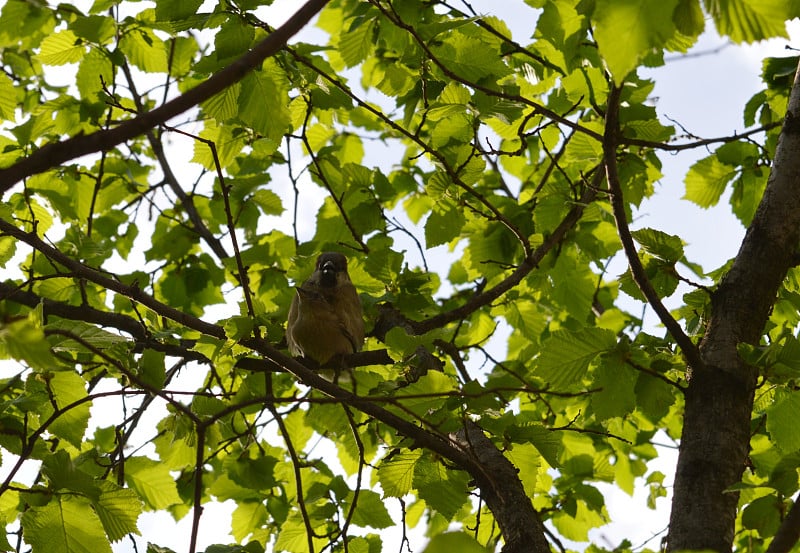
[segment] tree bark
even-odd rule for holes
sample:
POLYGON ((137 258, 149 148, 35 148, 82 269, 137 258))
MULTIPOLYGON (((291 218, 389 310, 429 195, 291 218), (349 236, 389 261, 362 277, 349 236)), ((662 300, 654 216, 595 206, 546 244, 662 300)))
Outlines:
POLYGON ((480 473, 472 473, 481 492, 481 496, 492 513, 501 529, 505 543, 501 553, 550 553, 551 549, 547 541, 545 528, 524 489, 518 475, 518 470, 497 448, 484 434, 483 430, 474 423, 467 419, 463 429, 456 434, 455 440, 461 447, 470 452, 481 465, 483 469, 480 473))
POLYGON ((712 296, 712 313, 701 347, 702 366, 694 366, 686 395, 683 430, 675 480, 667 550, 704 549, 730 552, 734 536, 738 494, 726 491, 741 479, 749 448, 751 412, 757 376, 756 369, 744 363, 737 353, 738 343, 758 344, 777 292, 790 267, 795 264, 800 238, 800 71, 793 85, 769 180, 763 197, 732 266, 712 296))

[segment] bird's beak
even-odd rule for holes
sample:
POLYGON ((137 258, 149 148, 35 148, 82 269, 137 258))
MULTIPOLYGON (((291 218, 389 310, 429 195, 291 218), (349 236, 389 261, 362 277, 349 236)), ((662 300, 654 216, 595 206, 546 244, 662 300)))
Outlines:
POLYGON ((321 269, 323 274, 330 275, 332 275, 336 273, 336 269, 334 263, 331 261, 327 261, 322 265, 321 269))

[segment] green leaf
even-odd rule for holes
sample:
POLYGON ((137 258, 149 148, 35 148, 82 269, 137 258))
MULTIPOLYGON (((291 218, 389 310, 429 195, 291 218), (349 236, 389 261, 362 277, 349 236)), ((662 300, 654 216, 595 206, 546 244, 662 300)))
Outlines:
POLYGON ((54 372, 48 382, 49 388, 55 400, 56 406, 60 409, 69 408, 58 416, 49 427, 50 431, 68 441, 76 447, 80 447, 89 421, 91 402, 87 401, 74 405, 77 402, 87 397, 85 381, 77 374, 73 372, 54 372))
POLYGON ((76 496, 65 495, 56 497, 45 505, 40 507, 34 506, 28 508, 22 516, 22 525, 25 542, 31 546, 33 553, 112 553, 108 539, 102 530, 102 523, 88 501, 76 496))
POLYGON ((386 496, 395 497, 402 497, 409 493, 412 487, 414 472, 414 468, 422 453, 419 449, 409 451, 404 451, 388 457, 381 463, 378 469, 378 480, 386 496))
POLYGON ((173 550, 167 547, 159 546, 152 543, 148 543, 146 553, 175 553, 173 550))
POLYGON ((435 49, 441 62, 451 71, 463 78, 474 81, 488 78, 492 80, 496 80, 508 74, 510 69, 504 64, 498 51, 493 49, 489 43, 476 36, 469 36, 459 31, 455 31, 435 49))
POLYGON ((201 104, 203 110, 220 123, 224 122, 236 116, 238 112, 238 100, 241 88, 241 83, 234 83, 213 96, 201 104))
POLYGON ((365 60, 372 51, 375 45, 375 38, 373 33, 375 28, 375 24, 373 19, 363 18, 359 18, 351 24, 349 30, 340 35, 338 46, 339 46, 338 52, 347 67, 352 67, 365 60))
POLYGON ((758 498, 745 507, 742 513, 742 524, 745 528, 757 531, 761 537, 767 537, 774 536, 784 515, 785 507, 782 501, 775 495, 771 494, 767 496, 758 498))
MULTIPOLYGON (((232 127, 227 125, 218 125, 211 121, 206 121, 205 128, 200 134, 201 137, 214 143, 216 147, 217 157, 221 166, 226 168, 240 153, 244 145, 244 140, 242 136, 238 135, 234 135, 234 131, 232 127)), ((194 147, 194 155, 191 161, 197 162, 203 165, 207 169, 212 170, 216 170, 214 159, 211 149, 206 143, 196 141, 194 147)))
POLYGON ((133 490, 120 488, 108 481, 104 481, 102 487, 103 491, 97 499, 92 502, 94 508, 110 541, 115 542, 130 534, 140 534, 137 525, 137 520, 142 511, 142 503, 133 490))
POLYGON ((270 190, 264 189, 258 189, 253 195, 253 199, 261 210, 266 215, 278 215, 282 214, 284 210, 281 199, 277 194, 270 190))
POLYGON ((594 387, 600 389, 591 396, 592 406, 598 419, 605 420, 616 417, 624 417, 633 411, 636 406, 635 386, 637 381, 637 374, 617 355, 604 355, 593 376, 594 387))
POLYGON ((662 380, 644 373, 641 373, 634 389, 637 397, 637 407, 648 419, 654 423, 660 422, 662 418, 666 416, 670 408, 676 401, 676 389, 662 380))
POLYGON ((145 384, 153 389, 158 390, 163 389, 166 378, 165 353, 159 352, 150 349, 146 349, 139 360, 139 376, 145 384))
POLYGON ((774 37, 788 37, 786 26, 786 21, 798 16, 797 6, 783 0, 704 0, 706 9, 713 19, 720 34, 729 36, 733 41, 738 43, 743 42, 750 43, 774 37))
POLYGON ((598 0, 594 10, 595 35, 600 53, 607 64, 616 84, 621 84, 626 77, 647 53, 663 46, 677 32, 672 18, 679 0, 598 0))
POLYGON ((536 364, 537 374, 551 390, 568 390, 582 387, 584 376, 590 365, 598 355, 611 349, 617 343, 614 333, 608 330, 596 328, 588 328, 575 332, 564 330, 556 331, 544 343, 536 364))
POLYGON ((104 84, 107 85, 113 81, 114 67, 108 57, 93 49, 81 59, 79 67, 76 75, 76 84, 82 98, 92 102, 97 102, 106 99, 106 95, 103 91, 104 84))
MULTIPOLYGON (((0 238, 0 265, 5 266, 8 261, 13 257, 16 251, 16 245, 18 241, 14 238, 10 236, 4 236, 0 238)), ((2 339, 0 336, 0 342, 2 339)))
POLYGON ((679 4, 674 13, 674 20, 677 30, 683 35, 689 37, 696 37, 700 35, 705 27, 704 15, 700 5, 699 0, 679 0, 679 4))
POLYGON ((49 370, 56 364, 50 349, 50 344, 45 338, 43 330, 40 325, 30 319, 24 319, 0 326, 0 345, 4 346, 0 350, 9 358, 21 361, 38 370, 49 370))
POLYGON ((48 65, 61 65, 78 62, 82 59, 86 52, 86 48, 78 37, 72 31, 67 29, 46 37, 42 42, 40 50, 37 59, 42 63, 48 65))
POLYGON ((225 468, 230 479, 244 488, 255 490, 267 490, 276 484, 274 473, 275 465, 279 462, 275 458, 268 455, 263 455, 254 459, 240 457, 236 458, 228 457, 225 462, 225 468))
POLYGON ((421 416, 427 416, 443 407, 441 398, 435 397, 437 393, 445 394, 453 390, 453 382, 452 377, 438 371, 430 371, 411 384, 397 390, 397 396, 401 401, 405 412, 413 412, 421 416))
POLYGON ((255 33, 253 26, 247 24, 242 20, 238 18, 229 18, 221 27, 215 36, 215 54, 219 60, 223 60, 239 56, 246 51, 252 44, 255 33))
POLYGON ((439 513, 447 520, 451 520, 455 514, 468 500, 467 488, 470 477, 467 473, 460 471, 450 471, 440 463, 431 461, 422 457, 415 467, 414 486, 418 491, 418 496, 439 513))
POLYGON ((100 494, 100 482, 96 481, 87 473, 77 468, 75 464, 66 451, 57 451, 52 455, 45 459, 42 464, 42 472, 49 482, 51 487, 56 490, 67 489, 81 494, 91 499, 96 499, 100 494))
POLYGON ((532 444, 514 444, 513 447, 509 447, 505 449, 504 454, 512 463, 516 467, 519 476, 527 493, 532 497, 537 493, 537 484, 539 480, 539 472, 542 466, 542 461, 543 455, 532 444))
POLYGON ((684 244, 680 237, 674 235, 670 235, 654 229, 647 228, 631 232, 634 239, 642 246, 645 251, 658 258, 671 263, 675 263, 679 261, 683 258, 684 254, 683 248, 684 244))
POLYGON ((583 320, 590 312, 596 290, 597 278, 595 274, 588 270, 580 261, 565 251, 558 259, 551 272, 551 280, 554 284, 549 294, 551 298, 560 304, 567 312, 578 320, 583 320))
POLYGON ((509 439, 516 443, 531 443, 551 467, 556 467, 560 466, 559 457, 563 449, 563 445, 560 431, 553 431, 541 425, 528 422, 520 424, 516 423, 509 426, 506 432, 509 439))
POLYGON ((355 511, 351 520, 353 524, 364 528, 369 527, 378 529, 387 528, 393 525, 393 521, 379 495, 373 491, 369 490, 362 490, 359 492, 357 505, 355 511))
POLYGON ((767 410, 767 430, 776 446, 781 450, 787 452, 795 451, 800 449, 800 427, 797 423, 800 418, 800 394, 796 393, 791 393, 781 398, 767 410))
POLYGON ((717 204, 728 183, 733 179, 736 173, 735 168, 720 161, 715 154, 702 159, 692 165, 685 178, 686 192, 683 198, 688 200, 703 208, 707 208, 717 204))
POLYGON ((250 72, 241 82, 241 92, 238 99, 238 110, 240 119, 246 124, 262 135, 278 142, 284 134, 291 129, 291 115, 288 110, 289 100, 288 91, 285 85, 278 77, 282 74, 274 60, 268 59, 264 64, 262 70, 250 72))
POLYGON ((493 550, 483 546, 470 535, 463 532, 449 532, 435 535, 428 543, 422 553, 451 553, 455 552, 462 553, 489 553, 493 550))
MULTIPOLYGON (((54 351, 75 351, 86 352, 91 351, 77 341, 72 339, 73 335, 97 349, 107 349, 119 344, 127 344, 127 338, 85 322, 62 319, 59 319, 47 324, 47 331, 63 331, 70 336, 54 335, 51 339, 54 351)), ((66 279, 51 279, 55 286, 63 288, 72 282, 66 279)), ((49 298, 55 296, 55 289, 44 287, 38 291, 49 298)))
POLYGON ((232 514, 231 519, 231 530, 232 534, 236 540, 241 542, 259 528, 261 528, 268 519, 268 513, 264 503, 257 501, 243 501, 238 503, 237 507, 232 514))
POLYGON ((462 229, 465 223, 465 218, 459 209, 450 202, 445 201, 437 204, 433 209, 425 224, 425 233, 426 245, 430 248, 447 243, 460 235, 462 229))
POLYGON ((168 50, 164 42, 150 30, 142 27, 137 27, 121 37, 119 47, 133 65, 145 72, 151 73, 156 72, 166 72, 168 68, 168 50))
POLYGON ((183 19, 194 15, 203 2, 203 0, 157 0, 155 12, 157 20, 161 21, 176 20, 183 19))
POLYGON ((3 73, 0 73, 0 118, 5 120, 14 121, 15 117, 15 111, 17 104, 17 95, 16 90, 12 81, 8 76, 3 73))
POLYGON ((128 458, 125 462, 125 479, 127 483, 151 509, 164 509, 182 501, 178 493, 175 481, 169 471, 169 466, 145 457, 138 456, 128 458))
MULTIPOLYGON (((295 553, 310 553, 309 549, 308 532, 307 528, 299 512, 293 512, 280 527, 279 533, 274 545, 275 551, 285 551, 295 553)), ((320 550, 322 545, 329 545, 328 539, 324 540, 318 538, 314 538, 314 551, 320 550)))
POLYGON ((770 90, 778 90, 788 96, 791 88, 798 65, 798 61, 800 61, 800 56, 789 56, 787 57, 769 57, 765 58, 762 64, 762 79, 770 90))
POLYGON ((238 341, 248 336, 252 333, 254 326, 254 322, 252 318, 247 316, 234 316, 227 319, 223 325, 227 338, 234 341, 238 341))

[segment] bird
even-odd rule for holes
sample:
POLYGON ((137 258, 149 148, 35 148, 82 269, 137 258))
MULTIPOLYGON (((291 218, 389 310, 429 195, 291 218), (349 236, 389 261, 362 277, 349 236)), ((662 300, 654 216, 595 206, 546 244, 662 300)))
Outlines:
POLYGON ((324 252, 318 256, 314 272, 301 286, 297 287, 289 310, 286 337, 287 345, 292 356, 310 358, 322 367, 337 361, 340 365, 342 357, 361 350, 364 339, 364 327, 362 307, 356 288, 352 283, 347 270, 347 259, 343 254, 336 252, 324 252))

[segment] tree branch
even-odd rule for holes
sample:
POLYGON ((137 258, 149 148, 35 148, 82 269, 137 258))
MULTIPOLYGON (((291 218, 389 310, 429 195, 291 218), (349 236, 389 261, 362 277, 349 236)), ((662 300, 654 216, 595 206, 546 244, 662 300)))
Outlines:
POLYGON ((138 348, 147 349, 162 352, 167 355, 210 365, 210 361, 206 356, 183 345, 177 344, 162 343, 151 336, 145 326, 139 321, 131 317, 117 313, 102 311, 87 305, 76 306, 42 297, 32 292, 26 291, 13 284, 6 282, 0 282, 0 300, 9 301, 34 308, 42 304, 44 317, 54 316, 64 319, 85 322, 115 329, 130 335, 138 348))
POLYGON ((797 191, 797 177, 800 172, 800 69, 795 76, 766 189, 729 271, 721 280, 711 298, 711 315, 701 345, 704 366, 694 371, 685 395, 684 423, 674 485, 673 506, 670 520, 669 551, 708 549, 730 551, 736 526, 738 494, 730 492, 730 487, 741 481, 750 442, 752 411, 758 371, 741 358, 737 349, 740 343, 759 344, 787 270, 794 265, 800 240, 800 195, 797 191))
POLYGON ((620 145, 645 147, 664 151, 677 152, 706 146, 718 143, 728 143, 779 127, 783 122, 777 121, 756 128, 750 129, 741 133, 728 136, 703 139, 681 144, 673 144, 621 137, 619 141, 620 145))
POLYGON ((497 448, 478 426, 470 420, 466 420, 464 426, 456 435, 455 439, 462 447, 470 452, 487 469, 483 475, 474 475, 481 491, 481 496, 493 514, 502 531, 505 543, 502 553, 550 553, 551 549, 547 541, 544 526, 530 499, 519 481, 518 470, 497 448))
MULTIPOLYGON (((198 212, 193 200, 183 189, 173 171, 164 151, 161 136, 157 136, 151 127, 145 134, 164 175, 164 179, 171 189, 175 193, 193 226, 194 230, 206 243, 220 260, 226 259, 229 255, 220 242, 209 229, 198 212)), ((135 81, 126 60, 121 66, 137 111, 137 116, 146 113, 140 96, 136 88, 135 81)), ((124 109, 121 105, 117 107, 124 109)))
MULTIPOLYGON (((442 456, 470 474, 478 483, 485 495, 496 497, 501 502, 506 493, 493 476, 490 468, 485 466, 473 452, 459 444, 421 427, 415 422, 403 418, 382 407, 371 399, 359 396, 325 379, 316 372, 277 350, 263 338, 250 337, 240 340, 239 344, 259 354, 278 369, 287 371, 307 385, 316 389, 333 399, 353 407, 383 423, 412 440, 416 447, 423 447, 442 456)), ((206 322, 156 300, 138 288, 125 285, 96 270, 68 257, 33 234, 21 230, 0 218, 0 232, 13 236, 33 247, 54 262, 67 268, 75 275, 123 295, 154 310, 158 314, 199 332, 218 339, 227 339, 224 330, 221 326, 206 322)), ((506 528, 516 528, 516 524, 510 520, 506 528)), ((517 486, 522 490, 522 485, 517 476, 517 486)), ((516 539, 513 533, 506 541, 516 539)), ((509 485, 504 481, 502 485, 509 485)))
POLYGON ((623 194, 618 172, 616 156, 619 142, 619 104, 621 88, 613 86, 608 99, 605 130, 603 140, 604 163, 612 208, 618 231, 631 271, 633 279, 666 328, 681 349, 691 367, 698 368, 703 364, 697 347, 664 305, 649 280, 637 252, 628 224, 623 194))
POLYGON ((288 40, 301 29, 324 7, 328 0, 308 0, 287 22, 238 59, 194 88, 157 108, 123 123, 113 129, 98 131, 88 135, 79 134, 64 141, 48 144, 5 169, 0 170, 0 194, 7 192, 14 184, 27 177, 47 170, 77 157, 109 149, 125 141, 142 134, 195 106, 240 80, 248 73, 285 46, 288 40))
POLYGON ((12 236, 29 245, 54 262, 66 268, 74 275, 95 283, 106 289, 111 290, 152 309, 161 315, 182 325, 213 337, 225 340, 226 336, 222 327, 209 323, 187 314, 180 310, 160 302, 137 287, 127 285, 115 279, 96 269, 87 266, 68 256, 41 239, 34 233, 26 232, 0 218, 0 232, 12 236))
POLYGON ((595 170, 594 176, 580 199, 551 234, 544 239, 543 243, 518 265, 516 269, 497 285, 474 296, 461 306, 451 310, 421 321, 408 320, 398 313, 391 315, 385 312, 375 324, 375 334, 379 337, 393 327, 399 324, 408 328, 415 334, 423 334, 433 329, 442 327, 451 322, 464 319, 477 310, 492 303, 506 292, 517 285, 534 269, 548 253, 564 239, 567 233, 580 219, 586 206, 594 200, 603 177, 603 171, 595 170))

